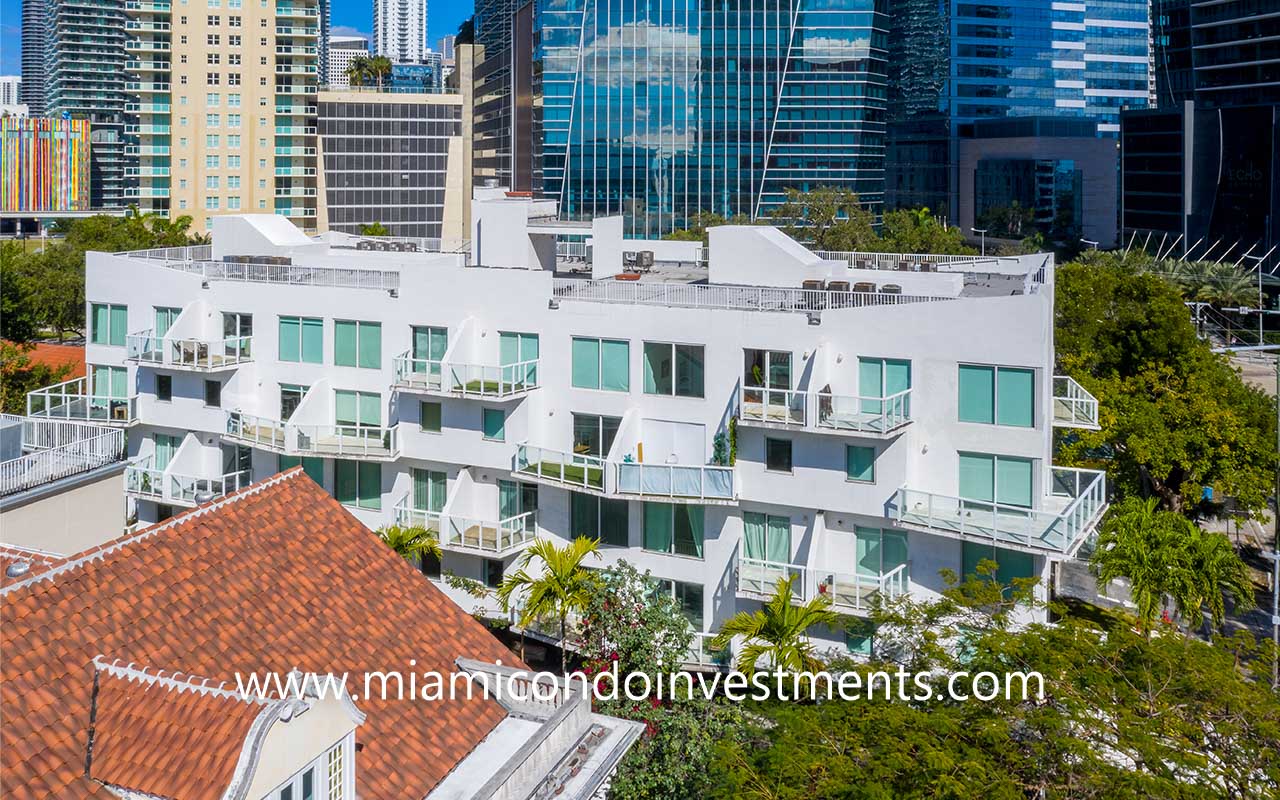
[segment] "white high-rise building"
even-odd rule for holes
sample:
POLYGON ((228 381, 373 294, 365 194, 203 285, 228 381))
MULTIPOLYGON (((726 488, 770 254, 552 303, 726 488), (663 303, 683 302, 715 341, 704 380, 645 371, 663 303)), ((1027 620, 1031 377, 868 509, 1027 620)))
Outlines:
POLYGON ((354 58, 369 56, 368 43, 363 37, 343 36, 331 36, 328 45, 327 86, 332 89, 345 89, 350 87, 350 81, 347 72, 354 58))
POLYGON ((392 63, 424 63, 428 53, 427 30, 427 0, 374 0, 373 15, 373 54, 388 57, 392 63))
POLYGON ((21 80, 20 76, 0 76, 0 106, 14 106, 20 104, 21 100, 19 100, 21 80))
MULTIPOLYGON (((1038 577, 1042 598, 1058 569, 1091 538, 1106 506, 1104 473, 1053 465, 1054 428, 1097 426, 1097 402, 1070 377, 1054 375, 1052 254, 1003 258, 813 253, 770 226, 724 226, 702 243, 623 240, 620 216, 579 223, 556 220, 555 203, 478 189, 470 253, 441 253, 433 240, 324 234, 311 239, 280 216, 216 217, 212 245, 132 254, 87 254, 88 377, 28 394, 28 413, 131 427, 126 492, 140 522, 148 522, 298 464, 369 526, 416 523, 437 532, 444 555, 423 569, 493 588, 533 539, 599 538, 602 567, 624 559, 655 576, 678 599, 696 633, 709 634, 738 610, 757 608, 781 578, 793 578, 795 597, 829 596, 852 632, 813 631, 821 647, 865 651, 871 639, 863 621, 874 597, 936 597, 945 585, 939 570, 971 573, 982 558, 998 562, 998 578, 1038 577)), ((492 594, 465 590, 452 578, 441 585, 466 610, 499 615, 492 594)), ((690 659, 703 664, 714 657, 698 649, 690 659)))

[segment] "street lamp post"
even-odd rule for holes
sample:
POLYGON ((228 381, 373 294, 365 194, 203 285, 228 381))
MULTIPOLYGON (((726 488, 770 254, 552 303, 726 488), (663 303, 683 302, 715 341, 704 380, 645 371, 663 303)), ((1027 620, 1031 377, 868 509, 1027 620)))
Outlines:
POLYGON ((988 229, 983 229, 971 228, 971 233, 978 234, 981 236, 981 255, 985 257, 985 237, 988 232, 988 229))

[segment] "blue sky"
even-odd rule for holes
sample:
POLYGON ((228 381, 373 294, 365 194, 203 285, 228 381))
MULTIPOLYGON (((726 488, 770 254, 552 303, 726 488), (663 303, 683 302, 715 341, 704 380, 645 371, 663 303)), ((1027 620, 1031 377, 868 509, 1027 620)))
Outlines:
MULTIPOLYGON (((21 0, 0 0, 0 74, 11 75, 20 73, 21 0)), ((428 0, 429 41, 433 48, 440 36, 456 32, 458 25, 473 12, 474 0, 428 0)), ((342 34, 359 34, 368 36, 371 28, 372 0, 332 0, 331 19, 335 32, 342 34)))

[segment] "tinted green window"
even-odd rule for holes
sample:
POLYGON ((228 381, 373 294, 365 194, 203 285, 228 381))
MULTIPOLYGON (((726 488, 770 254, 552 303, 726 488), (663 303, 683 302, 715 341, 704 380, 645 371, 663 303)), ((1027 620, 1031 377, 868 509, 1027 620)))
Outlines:
POLYGON ((1032 461, 1025 459, 996 457, 996 501, 1001 504, 1030 507, 1032 503, 1032 461))
POLYGON ((168 307, 155 307, 155 328, 154 333, 155 337, 160 338, 165 336, 181 313, 181 309, 168 307))
POLYGON ((181 443, 181 437, 157 433, 154 436, 154 468, 160 470, 166 469, 181 443))
POLYGON ((959 453, 959 493, 961 498, 984 502, 992 502, 994 498, 994 456, 979 454, 959 453))
POLYGON ((965 541, 962 545, 962 576, 977 575, 977 567, 983 559, 995 561, 998 565, 994 578, 999 583, 1007 586, 1011 584, 1014 578, 1031 578, 1036 577, 1034 557, 1030 554, 999 548, 989 544, 965 541))
POLYGON ((697 345, 675 345, 676 376, 675 395, 680 396, 698 398, 704 397, 704 347, 697 345))
POLYGON ((790 517, 769 515, 757 512, 743 512, 744 530, 744 551, 747 558, 764 560, 776 563, 790 563, 791 555, 791 532, 790 517))
POLYGON ((414 468, 411 472, 413 489, 413 508, 417 510, 439 512, 443 510, 447 496, 447 473, 414 468))
POLYGON ((361 322, 346 320, 335 320, 334 324, 335 338, 334 365, 376 369, 381 367, 381 324, 376 322, 361 322))
POLYGON ((1003 425, 1025 427, 1034 427, 1034 370, 1024 369, 1000 368, 997 373, 997 423, 1003 425))
POLYGON ((959 420, 963 422, 988 423, 994 422, 995 382, 995 368, 961 364, 959 368, 959 420))
POLYGON ((601 344, 601 388, 605 390, 625 392, 629 391, 629 342, 623 341, 604 340, 601 344))
POLYGON ((911 370, 910 361, 894 359, 870 358, 859 358, 859 382, 858 393, 861 398, 861 409, 863 413, 882 414, 884 405, 881 399, 894 396, 911 388, 911 370))
POLYGON ((505 441, 505 412, 500 409, 484 408, 482 412, 482 433, 484 438, 499 441, 505 441))
POLYGON ((358 352, 358 361, 361 368, 377 369, 381 368, 381 323, 360 322, 358 326, 359 339, 358 352))
POLYGON ((600 538, 603 544, 626 547, 629 543, 629 507, 626 500, 600 499, 600 538))
POLYGON ((574 337, 572 341, 572 385, 577 388, 600 389, 600 341, 596 339, 580 338, 574 337))
POLYGON ((368 427, 381 427, 381 399, 379 394, 344 390, 336 390, 335 395, 335 424, 368 427))
POLYGON ((380 464, 335 460, 335 497, 342 503, 368 509, 377 510, 381 508, 381 469, 380 464))
POLYGON ((439 374, 440 368, 438 364, 434 363, 442 360, 448 346, 447 328, 414 326, 413 331, 413 356, 412 372, 427 372, 429 367, 432 374, 439 374))
POLYGON ((301 360, 301 323, 298 317, 279 317, 279 360, 289 362, 296 362, 301 360))
POLYGON ((420 404, 420 424, 421 430, 429 432, 440 432, 442 428, 442 404, 438 402, 422 401, 420 404))
POLYGON ((874 447, 850 445, 846 447, 846 474, 848 480, 867 482, 875 482, 874 464, 876 452, 874 447))
POLYGON ((845 629, 845 637, 846 647, 849 653, 868 657, 872 655, 875 627, 873 621, 851 617, 846 620, 845 629))
POLYGON ((323 363, 323 320, 319 318, 301 318, 301 360, 305 363, 313 363, 318 364, 323 363))
POLYGON ((334 325, 334 364, 340 366, 349 366, 353 367, 358 365, 357 349, 358 331, 358 323, 353 321, 335 320, 334 325))
POLYGON ((305 474, 320 486, 324 486, 324 478, 323 459, 318 457, 301 457, 281 454, 279 458, 279 471, 284 471, 301 464, 305 474))
POLYGON ((127 369, 123 367, 115 367, 95 365, 91 367, 92 382, 91 395, 98 398, 126 399, 128 395, 127 369))
POLYGON ((672 552, 673 538, 673 524, 672 505, 659 503, 644 503, 644 549, 657 552, 668 553, 672 552))
POLYGON ((91 312, 93 325, 91 338, 93 343, 98 344, 121 346, 125 345, 127 333, 127 307, 120 305, 93 304, 91 312))
POLYGON ((699 557, 703 557, 704 525, 704 509, 700 506, 690 505, 672 506, 674 520, 673 524, 674 536, 674 550, 675 554, 699 557))
POLYGON ((1031 507, 1033 498, 1033 462, 1027 459, 970 453, 959 453, 959 480, 960 496, 965 499, 989 503, 993 501, 1003 505, 1031 507))
POLYGON ((674 360, 672 346, 666 343, 655 343, 647 342, 643 344, 644 364, 644 392, 650 394, 672 394, 673 390, 674 370, 674 360))

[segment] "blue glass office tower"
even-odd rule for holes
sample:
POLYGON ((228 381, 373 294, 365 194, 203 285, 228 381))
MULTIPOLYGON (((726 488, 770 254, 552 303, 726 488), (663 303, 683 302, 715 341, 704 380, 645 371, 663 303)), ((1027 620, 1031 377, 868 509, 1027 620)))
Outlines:
POLYGON ((1119 133, 1119 114, 1123 108, 1146 108, 1154 97, 1154 83, 1149 0, 1080 0, 1058 3, 1036 0, 890 0, 889 137, 887 204, 894 207, 926 206, 954 217, 956 205, 956 140, 970 134, 974 123, 1001 119, 1070 117, 1095 121, 1098 135, 1113 137, 1119 133))
POLYGON ((836 186, 852 189, 876 211, 882 202, 888 21, 883 0, 676 0, 650 3, 637 0, 536 0, 533 103, 534 189, 560 201, 565 216, 624 214, 629 232, 655 237, 680 227, 697 210, 759 217, 784 200, 784 190, 836 186))

